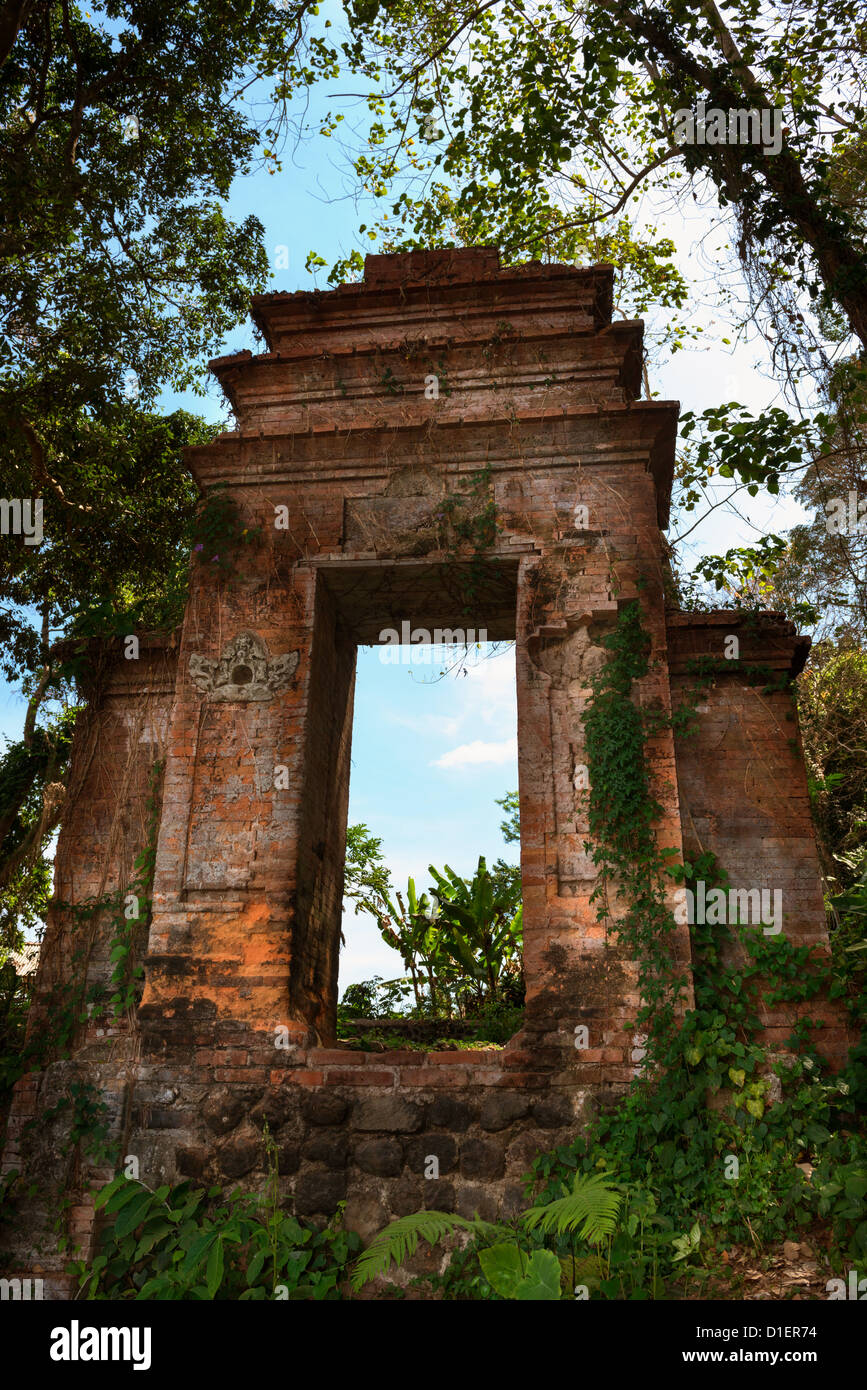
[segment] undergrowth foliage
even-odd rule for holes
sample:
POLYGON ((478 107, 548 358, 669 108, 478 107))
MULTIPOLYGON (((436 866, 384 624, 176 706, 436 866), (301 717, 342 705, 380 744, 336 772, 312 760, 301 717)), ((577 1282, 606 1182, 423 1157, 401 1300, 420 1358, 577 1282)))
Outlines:
MULTIPOLYGON (((458 1232, 468 1232, 475 1238, 475 1251, 484 1280, 497 1296, 525 1301, 559 1301, 564 1262, 558 1254, 541 1247, 541 1237, 550 1236, 562 1241, 572 1235, 596 1248, 610 1241, 616 1229, 623 1198, 606 1180, 607 1174, 576 1175, 570 1193, 544 1205, 534 1205, 522 1213, 514 1227, 431 1210, 420 1212, 397 1220, 380 1232, 357 1262, 352 1282, 355 1290, 388 1271, 392 1263, 401 1264, 415 1253, 421 1238, 431 1245, 458 1232), (529 1249, 535 1236, 537 1248, 529 1249)), ((575 1275, 575 1260, 569 1257, 568 1277, 575 1275)))
POLYGON ((103 1215, 99 1254, 89 1263, 78 1260, 70 1268, 78 1276, 81 1294, 90 1299, 147 1301, 208 1300, 333 1300, 340 1297, 340 1286, 360 1245, 359 1237, 343 1228, 342 1210, 320 1231, 282 1210, 275 1143, 265 1126, 263 1137, 269 1168, 265 1192, 253 1195, 237 1189, 227 1195, 218 1187, 194 1189, 189 1182, 153 1189, 120 1173, 97 1194, 95 1206, 103 1215))
MULTIPOLYGON (((692 929, 694 1008, 678 1008, 684 982, 671 951, 676 922, 665 898, 672 883, 728 882, 712 853, 686 864, 671 864, 673 852, 657 845, 654 826, 662 812, 651 791, 645 744, 664 716, 638 709, 632 685, 647 672, 650 643, 637 601, 623 606, 614 629, 605 640, 610 660, 595 678, 584 722, 590 776, 588 848, 601 872, 595 897, 600 920, 616 930, 619 946, 638 966, 647 1049, 643 1069, 615 1110, 598 1115, 573 1143, 536 1157, 526 1183, 535 1205, 511 1227, 492 1228, 430 1212, 403 1219, 381 1233, 357 1265, 357 1285, 410 1256, 420 1237, 433 1243, 458 1230, 470 1231, 471 1242, 452 1253, 444 1273, 427 1279, 428 1285, 456 1299, 592 1297, 638 1299, 661 1297, 683 1268, 697 1282, 710 1278, 719 1250, 742 1241, 759 1250, 824 1218, 833 1267, 867 1264, 867 1147, 863 1130, 863 1106, 867 1096, 867 1059, 860 1044, 842 1075, 827 1077, 809 1036, 818 1023, 805 1016, 795 1023, 785 1052, 770 1053, 760 1040, 759 1002, 802 1004, 822 993, 847 1000, 855 1024, 863 1024, 864 1000, 836 955, 830 965, 815 962, 809 949, 763 934, 761 926, 695 924, 692 929), (562 1216, 577 1213, 592 1182, 617 1196, 604 1234, 562 1216)), ((676 733, 688 736, 696 712, 684 705, 671 720, 676 733)))

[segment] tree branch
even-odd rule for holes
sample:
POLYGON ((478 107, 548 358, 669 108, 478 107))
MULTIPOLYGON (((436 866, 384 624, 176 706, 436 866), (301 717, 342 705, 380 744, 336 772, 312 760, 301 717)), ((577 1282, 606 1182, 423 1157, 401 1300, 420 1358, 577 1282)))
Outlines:
POLYGON ((4 64, 16 42, 19 33, 26 22, 33 7, 34 0, 10 0, 0 7, 0 67, 4 64))

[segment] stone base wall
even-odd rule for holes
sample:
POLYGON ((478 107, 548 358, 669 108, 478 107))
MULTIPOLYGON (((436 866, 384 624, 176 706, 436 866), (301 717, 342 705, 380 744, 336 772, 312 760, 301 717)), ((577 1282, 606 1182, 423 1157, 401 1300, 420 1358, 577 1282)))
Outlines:
MULTIPOLYGON (((557 1085, 554 1075, 527 1071, 527 1054, 515 1044, 502 1051, 420 1053, 410 1049, 381 1054, 311 1047, 300 1034, 278 1049, 274 1038, 229 1022, 209 1027, 177 1020, 172 1037, 133 1062, 89 1044, 74 1058, 22 1079, 17 1089, 17 1115, 38 1120, 76 1079, 89 1078, 108 1103, 108 1134, 124 1162, 136 1157, 140 1179, 150 1187, 190 1179, 194 1185, 261 1190, 267 1178, 264 1124, 276 1143, 281 1192, 299 1217, 322 1224, 344 1202, 346 1224, 367 1240, 391 1220, 424 1208, 493 1220, 514 1217, 526 1204, 523 1180, 536 1153, 572 1141, 595 1106, 591 1091, 557 1085)), ((19 1204, 16 1224, 5 1240, 7 1277, 42 1277, 48 1298, 72 1298, 75 1282, 64 1271, 74 1245, 85 1260, 94 1252, 96 1226, 88 1192, 111 1178, 114 1167, 77 1159, 72 1172, 67 1151, 68 1119, 61 1116, 26 1135, 17 1156, 39 1190, 19 1204), (55 1220, 63 1196, 70 1200, 63 1222, 70 1239, 70 1252, 58 1253, 55 1220)))
POLYGON ((291 1044, 287 1052, 274 1047, 274 1038, 254 1036, 191 1067, 146 1063, 141 1068, 135 1096, 141 1167, 160 1183, 184 1176, 200 1183, 256 1185, 264 1177, 263 1122, 276 1139, 284 1191, 293 1197, 297 1216, 326 1218, 345 1200, 347 1223, 367 1239, 392 1219, 426 1207, 492 1219, 514 1215, 524 1204, 522 1178, 536 1153, 574 1138, 590 1099, 589 1093, 555 1086, 547 1075, 528 1073, 519 1048, 477 1053, 398 1051, 380 1055, 291 1044))

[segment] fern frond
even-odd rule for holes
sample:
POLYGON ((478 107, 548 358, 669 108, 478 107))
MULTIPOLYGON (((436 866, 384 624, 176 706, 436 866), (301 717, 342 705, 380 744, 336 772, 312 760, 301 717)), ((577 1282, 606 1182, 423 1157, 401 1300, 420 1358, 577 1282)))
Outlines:
POLYGON ((561 1235, 580 1227, 579 1236, 597 1245, 614 1232, 622 1200, 621 1194, 611 1187, 609 1174, 576 1175, 571 1193, 544 1206, 532 1208, 525 1212, 521 1220, 526 1229, 561 1235))
POLYGON ((352 1279, 353 1290, 358 1290, 366 1283, 387 1270, 392 1262, 399 1265, 416 1251, 420 1238, 432 1245, 458 1229, 470 1231, 477 1236, 499 1236, 503 1229, 477 1219, 471 1220, 433 1210, 426 1210, 396 1220, 376 1235, 370 1245, 358 1259, 352 1279))

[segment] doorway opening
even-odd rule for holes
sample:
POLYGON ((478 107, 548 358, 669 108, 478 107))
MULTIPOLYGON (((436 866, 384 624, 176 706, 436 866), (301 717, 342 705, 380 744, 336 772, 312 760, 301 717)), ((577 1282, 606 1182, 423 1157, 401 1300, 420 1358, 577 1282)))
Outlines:
MULTIPOLYGON (((380 569, 355 565, 323 565, 317 576, 317 631, 321 625, 320 663, 313 662, 322 734, 329 728, 331 753, 320 773, 333 790, 330 823, 319 845, 318 893, 306 916, 309 938, 314 926, 321 946, 329 924, 335 946, 327 961, 333 990, 320 1017, 334 1018, 327 1041, 362 1050, 449 1048, 469 1052, 502 1046, 520 1029, 523 1015, 522 905, 517 764, 518 740, 514 643, 517 565, 500 562, 476 584, 471 616, 458 606, 462 579, 453 566, 420 566, 417 562, 380 569)), ((312 802, 322 800, 307 777, 312 802)))

